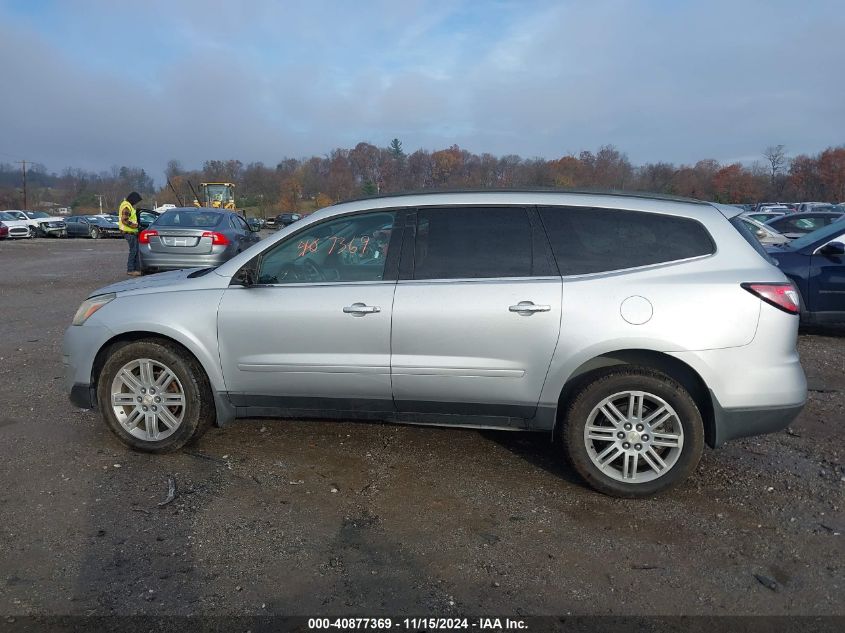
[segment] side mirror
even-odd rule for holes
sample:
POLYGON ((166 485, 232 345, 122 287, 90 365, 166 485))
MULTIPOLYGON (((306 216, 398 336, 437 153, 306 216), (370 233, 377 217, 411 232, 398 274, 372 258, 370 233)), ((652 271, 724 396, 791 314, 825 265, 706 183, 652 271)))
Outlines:
POLYGON ((845 245, 841 242, 830 242, 821 248, 818 252, 821 254, 828 256, 841 256, 845 255, 845 245))

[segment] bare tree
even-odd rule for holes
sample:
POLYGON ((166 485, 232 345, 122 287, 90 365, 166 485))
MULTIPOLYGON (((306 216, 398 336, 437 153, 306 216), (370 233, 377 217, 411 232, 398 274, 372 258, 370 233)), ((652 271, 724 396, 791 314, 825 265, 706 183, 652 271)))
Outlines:
POLYGON ((763 151, 763 156, 767 159, 771 167, 771 182, 773 190, 776 188, 776 181, 778 176, 785 166, 787 162, 785 146, 781 144, 782 145, 770 146, 763 151))

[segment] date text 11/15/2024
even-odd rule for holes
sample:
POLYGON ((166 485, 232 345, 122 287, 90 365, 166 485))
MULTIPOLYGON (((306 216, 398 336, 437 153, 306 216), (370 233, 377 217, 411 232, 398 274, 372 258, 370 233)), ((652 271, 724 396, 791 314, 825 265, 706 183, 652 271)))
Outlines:
POLYGON ((309 618, 308 623, 309 630, 388 630, 396 628, 407 630, 469 630, 473 629, 491 631, 524 630, 528 628, 525 620, 517 619, 492 617, 470 618, 448 618, 426 617, 394 619, 390 618, 372 618, 350 617, 348 618, 309 618))

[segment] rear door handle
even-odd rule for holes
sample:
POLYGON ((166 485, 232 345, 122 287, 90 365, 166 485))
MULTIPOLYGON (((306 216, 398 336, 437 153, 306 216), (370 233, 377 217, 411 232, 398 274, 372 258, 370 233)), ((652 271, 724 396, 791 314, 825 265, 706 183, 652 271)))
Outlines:
POLYGON ((537 312, 547 312, 551 310, 551 305, 537 305, 530 301, 523 301, 517 304, 509 306, 509 311, 521 314, 531 314, 537 312))
POLYGON ((355 303, 351 305, 343 308, 343 312, 355 316, 363 316, 367 314, 378 313, 381 309, 377 306, 369 306, 363 303, 355 303))

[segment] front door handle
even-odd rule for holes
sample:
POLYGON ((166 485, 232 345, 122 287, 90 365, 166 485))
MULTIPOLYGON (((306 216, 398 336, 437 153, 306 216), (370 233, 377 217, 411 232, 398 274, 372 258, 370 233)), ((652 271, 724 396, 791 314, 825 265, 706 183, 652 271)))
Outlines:
POLYGON ((367 314, 378 313, 381 309, 377 306, 370 306, 359 302, 343 308, 343 312, 355 316, 363 316, 367 314))
POLYGON ((538 312, 547 312, 551 310, 551 305, 537 305, 530 301, 521 301, 519 304, 509 306, 509 311, 525 315, 529 315, 538 312))

